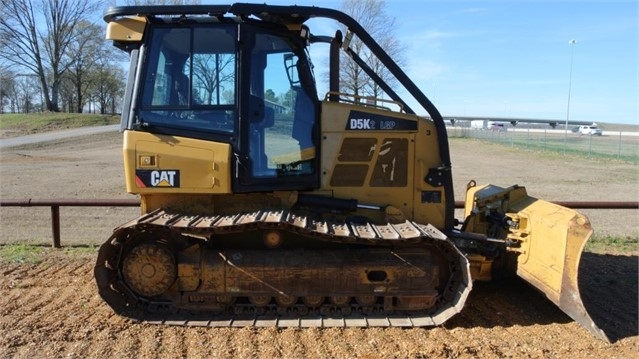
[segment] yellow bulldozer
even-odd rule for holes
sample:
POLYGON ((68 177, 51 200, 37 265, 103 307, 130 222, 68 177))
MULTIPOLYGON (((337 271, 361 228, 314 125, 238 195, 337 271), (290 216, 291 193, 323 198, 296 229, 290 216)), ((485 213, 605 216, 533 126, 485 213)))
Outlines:
POLYGON ((581 252, 592 231, 588 218, 576 211, 528 196, 524 187, 468 184, 463 220, 456 219, 449 145, 444 121, 439 111, 364 28, 344 12, 318 7, 236 3, 231 5, 132 6, 110 7, 105 13, 108 41, 129 54, 130 64, 121 120, 126 189, 141 199, 141 216, 119 227, 100 248, 94 273, 100 295, 116 313, 151 323, 220 326, 328 327, 333 326, 435 326, 461 311, 474 281, 488 281, 496 275, 516 273, 596 336, 608 340, 587 314, 579 295, 577 276, 581 252), (340 53, 346 53, 384 94, 373 98, 340 92, 340 53), (309 46, 327 49, 328 92, 319 95, 309 46), (342 29, 331 35, 314 34, 306 22, 320 18, 336 21, 342 29), (419 116, 399 94, 412 98, 429 116, 419 116), (356 41, 369 49, 365 60, 351 45, 356 41), (392 87, 380 73, 380 66, 395 79, 392 87), (377 58, 373 69, 369 55, 377 58))

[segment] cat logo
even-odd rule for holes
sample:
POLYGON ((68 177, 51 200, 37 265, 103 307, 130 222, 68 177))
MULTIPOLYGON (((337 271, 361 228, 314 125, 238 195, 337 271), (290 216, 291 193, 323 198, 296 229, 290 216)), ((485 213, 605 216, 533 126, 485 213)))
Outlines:
POLYGON ((175 187, 175 177, 176 171, 151 171, 151 182, 152 186, 157 187, 157 186, 164 187, 175 187))
POLYGON ((151 187, 180 187, 180 170, 136 170, 136 182, 138 186, 142 188, 151 187))

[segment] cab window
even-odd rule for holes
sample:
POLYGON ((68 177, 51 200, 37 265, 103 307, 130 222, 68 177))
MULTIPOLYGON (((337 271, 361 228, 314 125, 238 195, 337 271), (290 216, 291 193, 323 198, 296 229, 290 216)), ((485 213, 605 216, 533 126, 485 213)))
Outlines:
POLYGON ((147 55, 139 118, 148 125, 185 130, 230 133, 236 132, 235 124, 237 115, 235 108, 236 96, 236 25, 223 26, 218 25, 214 27, 206 26, 198 26, 183 28, 153 28, 150 51, 147 55))

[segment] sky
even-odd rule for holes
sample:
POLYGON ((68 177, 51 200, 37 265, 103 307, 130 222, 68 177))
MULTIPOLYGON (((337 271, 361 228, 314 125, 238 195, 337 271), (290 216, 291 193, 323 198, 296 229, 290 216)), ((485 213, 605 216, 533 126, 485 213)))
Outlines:
MULTIPOLYGON (((638 62, 638 1, 548 0, 527 1, 515 0, 386 0, 386 13, 395 20, 396 27, 389 29, 404 47, 405 72, 430 99, 444 116, 510 117, 634 124, 639 125, 638 62)), ((341 0, 239 0, 274 5, 309 5, 340 9, 341 0)), ((307 22, 314 35, 333 35, 337 27, 333 21, 312 19, 307 22)), ((326 66, 327 45, 320 44, 310 48, 316 66, 326 66)), ((426 114, 413 99, 406 101, 420 115, 426 114)), ((233 3, 229 1, 201 0, 202 4, 233 3)), ((324 81, 320 79, 318 85, 322 99, 324 81)), ((316 69, 316 77, 326 72, 322 69, 316 69)))
MULTIPOLYGON (((554 119, 611 123, 639 124, 638 71, 638 1, 478 1, 386 0, 387 15, 395 18, 396 27, 391 30, 405 48, 405 72, 445 116, 470 116, 554 119)), ((340 1, 289 1, 271 0, 266 3, 276 5, 310 5, 340 9, 340 1)), ((317 35, 333 35, 335 27, 332 22, 319 22, 310 19, 311 32, 317 35)), ((407 102, 420 114, 419 109, 407 102)))

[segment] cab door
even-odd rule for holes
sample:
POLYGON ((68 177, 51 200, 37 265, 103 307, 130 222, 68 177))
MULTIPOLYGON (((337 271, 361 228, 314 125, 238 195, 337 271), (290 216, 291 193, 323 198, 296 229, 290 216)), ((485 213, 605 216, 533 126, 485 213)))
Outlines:
POLYGON ((319 187, 319 164, 317 142, 318 101, 304 48, 304 42, 292 37, 290 32, 282 32, 268 31, 247 25, 242 27, 241 38, 246 47, 242 49, 240 102, 240 153, 236 155, 236 192, 313 189, 319 187))

